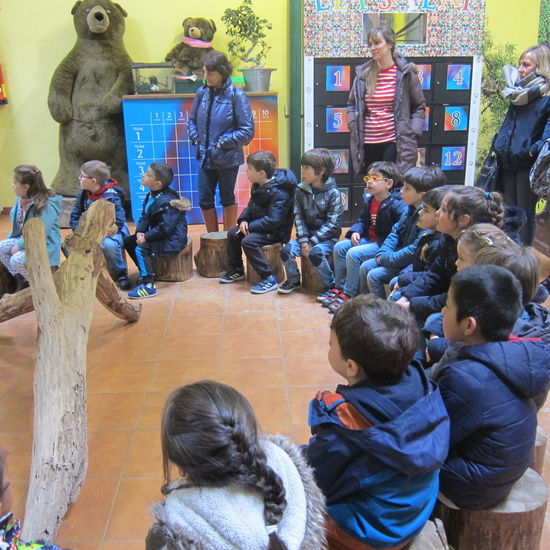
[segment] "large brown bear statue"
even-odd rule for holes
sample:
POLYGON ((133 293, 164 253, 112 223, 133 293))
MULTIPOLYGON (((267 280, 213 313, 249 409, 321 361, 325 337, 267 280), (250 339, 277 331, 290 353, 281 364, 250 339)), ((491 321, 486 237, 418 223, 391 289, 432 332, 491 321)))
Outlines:
POLYGON ((78 176, 81 165, 88 160, 97 159, 107 163, 111 168, 111 174, 128 193, 128 180, 121 97, 134 92, 131 69, 132 61, 125 48, 123 41, 126 12, 120 5, 109 0, 78 0, 71 11, 77 35, 76 43, 54 72, 49 91, 48 106, 53 119, 60 124, 59 143, 60 166, 51 186, 59 193, 66 196, 75 196, 79 186, 78 176))
POLYGON ((216 31, 215 21, 202 18, 186 18, 182 24, 184 31, 184 41, 176 45, 166 56, 165 61, 172 62, 174 69, 174 73, 186 76, 195 74, 200 81, 203 79, 202 60, 206 54, 212 51, 211 42, 216 31))

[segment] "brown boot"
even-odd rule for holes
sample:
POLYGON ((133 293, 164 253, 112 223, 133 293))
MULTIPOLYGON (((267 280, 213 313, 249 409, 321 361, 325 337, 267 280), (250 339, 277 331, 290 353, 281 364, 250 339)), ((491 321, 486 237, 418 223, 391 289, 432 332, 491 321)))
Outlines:
POLYGON ((223 207, 223 218, 224 230, 227 231, 232 227, 236 225, 237 219, 237 215, 238 205, 234 204, 229 206, 223 207))
POLYGON ((207 232, 216 232, 219 230, 218 223, 218 218, 217 213, 215 208, 211 208, 213 209, 202 210, 202 212, 207 232))

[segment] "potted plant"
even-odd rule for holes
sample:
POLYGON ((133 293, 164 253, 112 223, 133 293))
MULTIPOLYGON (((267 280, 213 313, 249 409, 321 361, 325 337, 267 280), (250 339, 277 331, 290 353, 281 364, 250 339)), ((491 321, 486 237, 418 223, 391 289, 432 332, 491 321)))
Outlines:
POLYGON ((227 8, 221 19, 225 23, 227 35, 231 37, 228 47, 230 53, 245 63, 250 63, 250 66, 239 69, 243 74, 245 82, 245 89, 250 92, 268 92, 271 72, 276 69, 265 69, 262 61, 271 47, 265 40, 266 32, 272 29, 272 24, 265 19, 261 19, 252 9, 252 0, 243 0, 237 9, 227 8))

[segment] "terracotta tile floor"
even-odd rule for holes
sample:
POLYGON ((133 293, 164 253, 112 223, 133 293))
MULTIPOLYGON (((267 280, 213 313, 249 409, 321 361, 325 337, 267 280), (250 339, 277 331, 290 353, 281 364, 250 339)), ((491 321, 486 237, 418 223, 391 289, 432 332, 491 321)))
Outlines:
MULTIPOLYGON (((216 279, 207 279, 195 274, 191 280, 181 283, 158 283, 158 297, 143 301, 143 312, 139 322, 129 325, 114 317, 97 302, 94 308, 88 351, 88 427, 89 461, 87 477, 77 502, 70 507, 58 534, 57 543, 76 550, 142 550, 149 525, 148 506, 161 497, 162 466, 159 436, 160 414, 167 395, 176 386, 207 378, 231 384, 244 393, 251 402, 265 431, 286 433, 301 443, 308 441, 307 404, 318 389, 333 389, 340 381, 327 362, 329 314, 315 302, 313 295, 299 292, 284 296, 275 293, 253 296, 246 281, 222 286, 216 279)), ((9 453, 10 476, 16 493, 15 513, 23 518, 32 451, 33 368, 35 353, 36 322, 34 312, 0 324, 0 443, 9 453)), ((550 406, 540 411, 540 424, 550 434, 550 406)), ((196 252, 203 226, 189 226, 196 252)), ((550 511, 541 547, 550 550, 550 511)), ((7 215, 0 216, 0 236, 8 233, 7 215)), ((550 467, 547 463, 545 474, 550 480, 550 467)))

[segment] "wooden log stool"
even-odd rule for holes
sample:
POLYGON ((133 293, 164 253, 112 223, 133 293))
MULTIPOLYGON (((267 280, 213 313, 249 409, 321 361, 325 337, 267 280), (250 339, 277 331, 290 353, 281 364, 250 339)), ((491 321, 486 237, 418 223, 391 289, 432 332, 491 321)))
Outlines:
POLYGON ((153 257, 153 266, 155 273, 155 280, 172 282, 185 281, 193 277, 192 237, 188 237, 188 245, 177 255, 165 258, 153 257))
POLYGON ((542 475, 544 464, 545 455, 547 443, 547 435, 545 431, 539 426, 537 426, 536 437, 534 451, 534 456, 530 468, 537 472, 540 475, 542 475))
POLYGON ((229 255, 227 249, 227 231, 219 231, 215 232, 204 233, 200 237, 200 247, 194 258, 198 273, 204 277, 217 278, 224 274, 228 271, 230 266, 229 255))
MULTIPOLYGON (((285 276, 284 267, 279 252, 282 247, 282 243, 275 243, 269 245, 263 246, 262 250, 266 259, 269 264, 278 283, 283 283, 285 276)), ((246 279, 250 284, 255 285, 260 282, 260 278, 258 274, 250 264, 247 259, 246 279)))
MULTIPOLYGON (((309 260, 309 258, 300 257, 301 285, 301 289, 314 293, 320 293, 324 288, 315 268, 309 260)), ((331 253, 327 258, 332 268, 333 266, 333 257, 331 253)))
POLYGON ((461 550, 516 550, 538 550, 544 522, 548 493, 546 484, 539 474, 529 468, 520 479, 516 482, 507 498, 493 507, 483 510, 461 510, 453 509, 441 504, 442 517, 449 544, 454 548, 461 550))

